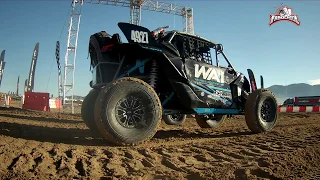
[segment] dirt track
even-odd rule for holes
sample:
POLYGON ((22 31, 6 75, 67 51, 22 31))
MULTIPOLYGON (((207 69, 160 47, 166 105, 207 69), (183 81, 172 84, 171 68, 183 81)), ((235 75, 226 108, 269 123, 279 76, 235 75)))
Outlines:
POLYGON ((163 125, 154 138, 148 143, 135 147, 112 147, 103 140, 93 136, 82 121, 79 115, 60 115, 53 113, 26 111, 15 109, 0 108, 0 179, 28 179, 36 177, 42 179, 101 179, 117 178, 124 179, 261 179, 320 179, 320 114, 281 114, 278 125, 273 131, 263 134, 251 134, 247 128, 243 117, 237 117, 227 120, 219 129, 199 129, 192 118, 181 127, 163 125))

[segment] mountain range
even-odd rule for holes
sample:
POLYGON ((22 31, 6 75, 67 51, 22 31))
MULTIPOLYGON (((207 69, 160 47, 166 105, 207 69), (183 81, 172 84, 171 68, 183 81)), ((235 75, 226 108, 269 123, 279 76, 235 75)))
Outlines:
MULTIPOLYGON (((320 96, 320 85, 311 85, 304 83, 300 83, 296 84, 291 84, 286 86, 282 85, 273 85, 267 88, 273 92, 277 98, 278 102, 281 103, 286 99, 289 98, 291 98, 299 96, 320 96)), ((85 97, 81 96, 74 95, 74 99, 77 100, 83 100, 83 98, 85 97)), ((68 96, 67 96, 67 98, 72 98, 68 96)))
POLYGON ((274 85, 267 88, 268 89, 272 91, 275 95, 276 96, 279 103, 282 103, 285 99, 300 96, 320 96, 320 85, 311 85, 304 83, 299 83, 295 84, 291 84, 286 86, 282 85, 274 85))

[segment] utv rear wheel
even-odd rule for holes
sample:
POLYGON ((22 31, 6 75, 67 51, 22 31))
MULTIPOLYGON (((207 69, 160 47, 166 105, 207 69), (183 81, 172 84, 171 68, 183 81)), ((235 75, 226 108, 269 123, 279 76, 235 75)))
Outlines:
POLYGON ((94 105, 99 94, 100 90, 96 89, 92 89, 84 99, 82 104, 81 111, 82 118, 85 123, 90 130, 96 134, 99 134, 98 129, 94 120, 94 105))
POLYGON ((269 131, 276 125, 277 121, 278 113, 277 102, 275 97, 272 92, 266 89, 258 89, 249 95, 245 107, 245 115, 246 123, 248 127, 252 132, 257 133, 269 131))
POLYGON ((213 117, 209 117, 208 115, 195 115, 195 118, 198 125, 202 128, 216 128, 220 126, 226 118, 226 115, 213 115, 213 117))
POLYGON ((164 115, 163 118, 164 122, 168 125, 181 125, 185 122, 186 116, 185 114, 174 114, 172 115, 164 115))
POLYGON ((95 106, 95 122, 102 127, 99 128, 102 135, 109 141, 118 145, 134 145, 139 144, 153 137, 157 130, 161 122, 162 111, 161 108, 161 103, 156 93, 152 88, 152 87, 143 81, 135 78, 122 78, 112 83, 109 87, 103 89, 100 93, 95 106))

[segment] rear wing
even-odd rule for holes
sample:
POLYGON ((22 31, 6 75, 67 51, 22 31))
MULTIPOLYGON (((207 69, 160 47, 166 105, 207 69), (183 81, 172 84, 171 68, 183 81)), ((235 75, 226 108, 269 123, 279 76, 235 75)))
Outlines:
POLYGON ((132 43, 147 44, 153 45, 157 44, 156 40, 155 39, 152 35, 149 29, 148 29, 144 27, 128 23, 121 22, 117 24, 125 36, 129 43, 132 43))

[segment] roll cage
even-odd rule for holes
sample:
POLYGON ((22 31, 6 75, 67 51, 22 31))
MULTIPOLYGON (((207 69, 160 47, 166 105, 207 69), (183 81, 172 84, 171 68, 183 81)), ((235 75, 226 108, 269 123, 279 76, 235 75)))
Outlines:
POLYGON ((220 66, 219 57, 218 57, 220 53, 223 56, 226 61, 228 65, 228 68, 230 68, 234 70, 234 68, 223 51, 223 45, 211 41, 203 37, 187 33, 174 30, 175 31, 169 31, 164 33, 163 37, 158 39, 158 42, 167 43, 168 43, 175 47, 179 52, 182 58, 188 58, 193 60, 202 62, 219 67, 220 66), (211 52, 214 52, 215 60, 216 58, 215 65, 212 60, 212 56, 211 52), (179 42, 184 42, 180 45, 179 42))

